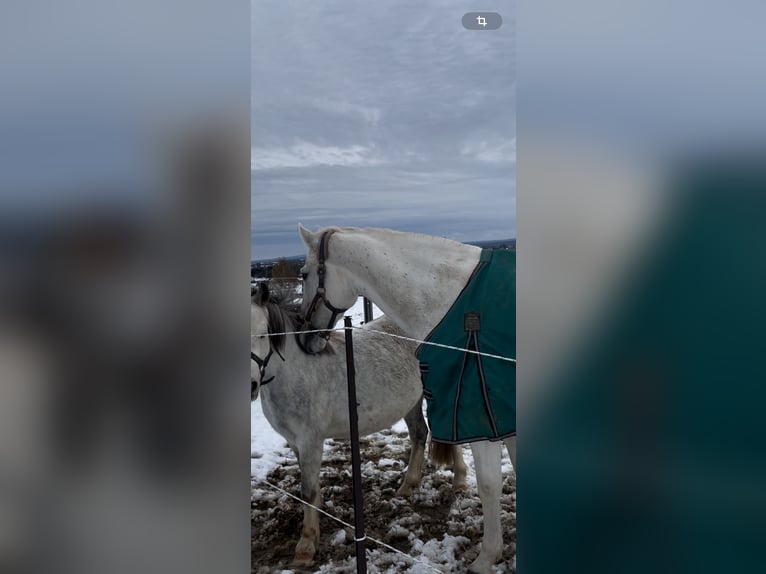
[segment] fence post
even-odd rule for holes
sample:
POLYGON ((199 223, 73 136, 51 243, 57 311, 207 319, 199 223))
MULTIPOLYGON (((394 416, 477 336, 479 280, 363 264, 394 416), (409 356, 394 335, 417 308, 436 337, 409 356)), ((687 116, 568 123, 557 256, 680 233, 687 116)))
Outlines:
POLYGON ((363 303, 364 323, 367 323, 373 320, 372 302, 364 296, 363 303))
POLYGON ((348 398, 352 460, 353 485, 355 520, 355 538, 357 574, 366 574, 366 550, 364 528, 363 502, 361 484, 361 470, 357 407, 355 383, 355 372, 353 352, 352 325, 350 316, 344 316, 344 322, 345 332, 348 398))

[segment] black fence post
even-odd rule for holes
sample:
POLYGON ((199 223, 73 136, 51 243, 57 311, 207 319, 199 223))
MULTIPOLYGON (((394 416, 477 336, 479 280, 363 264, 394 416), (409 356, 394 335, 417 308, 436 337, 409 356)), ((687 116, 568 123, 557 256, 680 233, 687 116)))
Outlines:
POLYGON ((364 323, 367 323, 373 320, 372 302, 364 296, 363 303, 364 323))
POLYGON ((352 459, 353 487, 355 519, 355 538, 357 574, 366 574, 366 553, 362 489, 361 488, 361 470, 357 407, 355 383, 355 373, 353 352, 352 325, 350 316, 344 316, 345 334, 349 413, 352 459))

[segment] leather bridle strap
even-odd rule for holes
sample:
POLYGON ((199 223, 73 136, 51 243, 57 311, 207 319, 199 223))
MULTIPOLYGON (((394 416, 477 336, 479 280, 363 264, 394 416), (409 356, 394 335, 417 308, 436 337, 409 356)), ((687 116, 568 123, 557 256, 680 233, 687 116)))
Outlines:
POLYGON ((260 378, 259 385, 262 386, 268 384, 274 379, 274 375, 265 380, 263 379, 268 363, 274 352, 284 361, 285 360, 281 353, 272 346, 270 346, 269 352, 264 359, 260 359, 256 354, 251 351, 251 359, 257 364, 259 368, 260 378))
POLYGON ((328 230, 322 234, 319 246, 317 275, 318 273, 318 285, 316 293, 309 307, 303 320, 303 326, 307 330, 312 330, 316 329, 313 324, 312 319, 320 301, 332 314, 325 331, 319 335, 328 338, 329 336, 329 330, 333 328, 337 320, 338 315, 343 313, 347 310, 338 308, 332 305, 326 297, 325 284, 325 279, 326 269, 325 262, 328 256, 329 237, 334 233, 334 230, 328 230))

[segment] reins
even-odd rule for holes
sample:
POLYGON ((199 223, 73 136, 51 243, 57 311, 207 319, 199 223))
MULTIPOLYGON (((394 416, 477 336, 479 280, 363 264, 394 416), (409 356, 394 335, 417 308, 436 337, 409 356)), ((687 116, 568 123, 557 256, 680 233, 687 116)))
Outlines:
MULTIPOLYGON (((320 301, 332 314, 325 331, 319 335, 326 339, 329 337, 330 330, 334 327, 338 316, 346 311, 346 309, 341 309, 332 305, 326 297, 325 282, 326 267, 325 262, 328 256, 329 239, 336 230, 328 230, 323 233, 320 239, 318 255, 318 266, 317 270, 318 278, 318 286, 314 297, 307 311, 302 323, 302 330, 316 330, 312 320, 320 301)), ((300 347, 303 351, 308 353, 303 344, 299 342, 300 347)))

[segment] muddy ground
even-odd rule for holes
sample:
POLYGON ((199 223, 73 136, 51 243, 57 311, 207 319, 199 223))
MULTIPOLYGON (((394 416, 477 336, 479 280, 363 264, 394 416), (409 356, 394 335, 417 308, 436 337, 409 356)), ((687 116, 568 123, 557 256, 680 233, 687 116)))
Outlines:
MULTIPOLYGON (((406 434, 388 430, 361 438, 361 449, 366 535, 431 564, 432 568, 418 564, 368 540, 368 571, 390 574, 402 572, 434 572, 436 567, 443 572, 464 572, 478 554, 482 531, 482 514, 471 463, 470 450, 465 448, 466 462, 470 465, 468 491, 454 492, 451 485, 452 473, 446 469, 436 469, 427 461, 421 486, 409 499, 395 496, 407 463, 409 443, 406 434)), ((302 525, 302 510, 298 502, 262 483, 253 483, 251 502, 252 574, 264 574, 283 571, 332 573, 355 572, 353 532, 337 523, 320 514, 321 537, 313 568, 295 569, 290 564, 302 525)), ((323 509, 352 525, 354 520, 349 445, 342 441, 328 441, 321 472, 320 484, 324 502, 323 509)), ((512 473, 504 472, 501 519, 504 536, 504 555, 495 572, 512 572, 516 533, 516 508, 515 479, 512 473)), ((267 480, 296 496, 300 494, 300 476, 297 461, 292 457, 268 473, 267 480)))

